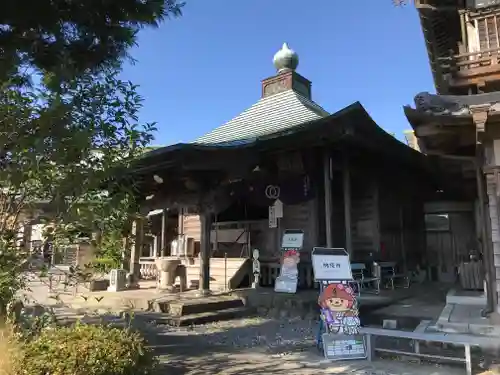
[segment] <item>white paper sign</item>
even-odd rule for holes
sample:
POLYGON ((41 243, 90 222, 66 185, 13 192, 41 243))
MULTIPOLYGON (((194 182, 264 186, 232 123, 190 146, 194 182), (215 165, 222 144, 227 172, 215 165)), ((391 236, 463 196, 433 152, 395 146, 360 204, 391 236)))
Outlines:
POLYGON ((281 200, 277 199, 274 203, 275 214, 277 218, 283 218, 283 204, 281 200))
POLYGON ((287 233, 285 232, 282 239, 282 248, 302 248, 303 245, 304 233, 287 233))
POLYGON ((269 228, 277 228, 277 219, 274 206, 270 206, 269 209, 269 228))
POLYGON ((315 281, 322 280, 333 280, 337 281, 348 280, 352 280, 352 274, 350 260, 347 252, 343 249, 314 248, 312 255, 312 263, 315 281))

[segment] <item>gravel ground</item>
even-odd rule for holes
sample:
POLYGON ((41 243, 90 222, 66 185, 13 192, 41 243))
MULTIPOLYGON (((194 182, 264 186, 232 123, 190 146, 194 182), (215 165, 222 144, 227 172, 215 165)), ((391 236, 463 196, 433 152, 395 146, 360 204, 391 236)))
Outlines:
MULTIPOLYGON (((52 307, 59 321, 69 323, 78 319, 88 323, 106 322, 121 326, 128 324, 144 333, 151 345, 161 358, 162 368, 159 375, 204 375, 208 374, 233 375, 269 375, 347 374, 354 375, 455 375, 464 373, 464 369, 412 364, 406 361, 378 361, 371 363, 364 361, 326 362, 314 346, 314 342, 317 331, 317 321, 287 318, 279 320, 274 318, 257 317, 185 327, 172 327, 154 324, 154 315, 140 312, 134 314, 130 324, 118 315, 104 314, 98 315, 91 313, 86 314, 61 306, 52 307)), ((50 301, 47 287, 33 279, 31 297, 43 304, 50 301)))
MULTIPOLYGON (((262 318, 248 318, 187 327, 174 327, 153 324, 150 314, 138 313, 133 316, 130 324, 144 333, 160 357, 163 365, 159 375, 201 375, 212 374, 229 375, 262 374, 305 375, 312 374, 375 375, 456 375, 465 372, 460 368, 451 368, 434 365, 430 366, 394 360, 369 363, 365 361, 353 361, 332 363, 325 360, 313 345, 317 327, 316 322, 309 322, 299 319, 289 319, 284 321, 262 318)), ((98 316, 92 315, 82 315, 64 308, 59 308, 54 311, 61 321, 71 321, 78 318, 87 323, 106 322, 124 326, 124 319, 111 315, 98 316)))
POLYGON ((245 348, 263 348, 272 350, 281 348, 294 347, 313 347, 317 330, 317 322, 313 321, 305 321, 301 319, 288 319, 284 321, 257 317, 218 322, 202 325, 183 327, 174 327, 158 326, 161 336, 182 336, 197 337, 202 339, 205 346, 229 346, 236 349, 245 348))

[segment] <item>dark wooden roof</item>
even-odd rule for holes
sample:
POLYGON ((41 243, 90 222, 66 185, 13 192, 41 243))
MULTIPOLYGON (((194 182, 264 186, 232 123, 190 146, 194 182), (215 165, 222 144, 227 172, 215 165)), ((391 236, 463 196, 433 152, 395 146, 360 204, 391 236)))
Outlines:
POLYGON ((292 128, 248 140, 216 144, 178 144, 157 149, 144 155, 130 172, 134 174, 149 174, 159 170, 171 168, 180 163, 184 165, 202 160, 209 164, 215 153, 225 158, 230 158, 245 154, 254 154, 259 152, 298 149, 302 149, 333 144, 352 144, 367 150, 373 151, 382 157, 394 158, 395 161, 414 166, 421 166, 425 158, 422 154, 401 142, 378 126, 360 103, 357 102, 329 116, 316 120, 298 125, 292 128))
MULTIPOLYGON (((373 165, 382 165, 389 173, 393 167, 396 174, 402 171, 427 179, 431 183, 442 186, 447 190, 447 175, 442 172, 433 157, 429 157, 413 149, 401 142, 378 126, 360 103, 357 102, 327 117, 295 126, 289 129, 273 133, 250 140, 217 144, 178 144, 157 149, 143 155, 132 168, 119 172, 120 178, 142 181, 138 187, 143 195, 147 193, 155 196, 183 189, 194 180, 209 181, 219 178, 225 181, 246 178, 249 172, 270 154, 284 152, 305 151, 308 155, 323 147, 328 147, 339 152, 347 151, 372 161, 373 165), (161 177, 166 183, 159 184, 154 181, 155 174, 161 177)), ((187 189, 192 190, 192 186, 187 189)))
POLYGON ((447 57, 459 53, 459 42, 461 39, 461 32, 459 10, 465 8, 464 0, 416 0, 416 5, 418 10, 432 72, 437 92, 443 94, 447 93, 446 85, 441 72, 439 58, 447 57))

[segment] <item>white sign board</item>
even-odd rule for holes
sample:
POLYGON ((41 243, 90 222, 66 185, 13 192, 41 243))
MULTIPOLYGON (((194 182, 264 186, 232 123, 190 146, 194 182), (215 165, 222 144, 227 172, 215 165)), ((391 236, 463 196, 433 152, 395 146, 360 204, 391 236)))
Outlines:
POLYGON ((274 206, 269 206, 269 228, 277 228, 277 218, 274 206))
POLYGON ((352 280, 352 274, 350 260, 349 256, 345 249, 335 248, 328 248, 314 247, 312 254, 312 263, 315 281, 326 280, 333 280, 337 281, 348 280, 352 280))
POLYGON ((286 230, 284 234, 283 235, 281 248, 303 248, 304 233, 300 231, 291 232, 287 231, 286 230))
POLYGON ((275 214, 277 218, 283 218, 283 204, 281 200, 277 199, 274 203, 273 205, 275 210, 275 214))

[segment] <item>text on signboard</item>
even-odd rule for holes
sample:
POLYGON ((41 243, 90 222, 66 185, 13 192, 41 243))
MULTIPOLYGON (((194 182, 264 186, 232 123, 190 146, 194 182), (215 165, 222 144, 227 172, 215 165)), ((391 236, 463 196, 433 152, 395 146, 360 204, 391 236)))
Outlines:
POLYGON ((332 269, 334 269, 341 268, 341 264, 337 263, 330 262, 330 263, 325 262, 323 263, 322 264, 323 268, 332 269))

